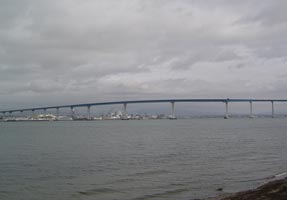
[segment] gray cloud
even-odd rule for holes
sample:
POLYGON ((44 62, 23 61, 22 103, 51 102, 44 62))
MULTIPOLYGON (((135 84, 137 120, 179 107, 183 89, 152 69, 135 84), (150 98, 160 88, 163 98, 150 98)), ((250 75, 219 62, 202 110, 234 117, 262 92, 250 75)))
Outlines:
POLYGON ((246 1, 224 0, 194 1, 178 0, 156 0, 152 1, 130 0, 113 1, 109 0, 60 0, 34 0, 10 1, 0 0, 0 108, 5 109, 8 102, 13 102, 10 107, 16 107, 22 100, 33 104, 70 103, 111 100, 116 99, 141 99, 169 97, 263 97, 285 98, 286 80, 279 77, 287 75, 286 64, 286 43, 287 25, 286 2, 282 0, 277 1, 259 0, 246 1), (46 98, 52 95, 54 100, 46 98))

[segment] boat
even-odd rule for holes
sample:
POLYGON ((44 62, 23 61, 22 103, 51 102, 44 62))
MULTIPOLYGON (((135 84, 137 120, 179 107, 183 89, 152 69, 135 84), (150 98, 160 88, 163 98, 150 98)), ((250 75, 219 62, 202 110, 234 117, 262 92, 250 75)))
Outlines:
POLYGON ((168 118, 170 120, 177 120, 177 117, 173 115, 169 115, 168 118))

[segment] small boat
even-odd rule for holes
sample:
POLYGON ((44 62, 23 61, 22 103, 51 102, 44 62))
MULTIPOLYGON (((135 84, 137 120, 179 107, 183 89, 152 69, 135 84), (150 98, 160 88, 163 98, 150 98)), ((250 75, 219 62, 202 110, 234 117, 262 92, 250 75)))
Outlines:
POLYGON ((177 120, 177 117, 173 115, 169 115, 168 118, 168 119, 173 120, 177 120))

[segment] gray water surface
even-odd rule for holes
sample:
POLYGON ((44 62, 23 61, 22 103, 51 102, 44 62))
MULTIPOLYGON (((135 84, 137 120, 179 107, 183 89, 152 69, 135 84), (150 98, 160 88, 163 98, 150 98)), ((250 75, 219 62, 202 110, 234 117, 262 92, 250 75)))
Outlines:
POLYGON ((0 123, 0 199, 7 200, 98 200, 161 200, 184 200, 208 197, 218 195, 217 188, 223 188, 223 192, 233 192, 255 187, 267 181, 277 174, 287 172, 287 144, 287 118, 279 119, 205 119, 169 120, 113 121, 89 121, 0 123))

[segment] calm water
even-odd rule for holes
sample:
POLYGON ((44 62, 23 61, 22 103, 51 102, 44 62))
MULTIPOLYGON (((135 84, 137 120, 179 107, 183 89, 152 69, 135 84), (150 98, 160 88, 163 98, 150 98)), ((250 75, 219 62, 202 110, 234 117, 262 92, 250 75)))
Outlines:
POLYGON ((119 121, 39 122, 0 123, 0 199, 7 200, 100 200, 148 200, 171 199, 184 200, 209 197, 219 194, 216 189, 220 187, 224 188, 224 192, 232 192, 255 187, 269 180, 270 177, 287 171, 287 118, 283 119, 202 119, 180 120, 119 121))

